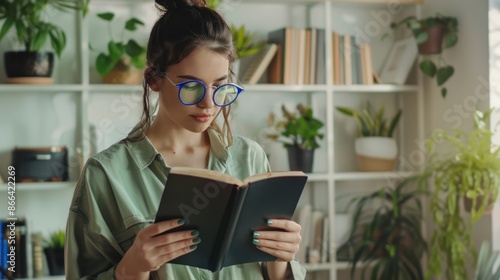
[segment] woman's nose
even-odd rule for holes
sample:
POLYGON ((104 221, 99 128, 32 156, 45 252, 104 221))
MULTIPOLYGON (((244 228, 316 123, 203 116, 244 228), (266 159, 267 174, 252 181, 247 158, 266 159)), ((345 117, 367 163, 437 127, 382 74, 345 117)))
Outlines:
POLYGON ((210 87, 207 87, 205 96, 203 98, 198 104, 200 107, 205 108, 210 108, 214 106, 213 96, 214 92, 216 89, 216 87, 212 86, 208 86, 210 87))

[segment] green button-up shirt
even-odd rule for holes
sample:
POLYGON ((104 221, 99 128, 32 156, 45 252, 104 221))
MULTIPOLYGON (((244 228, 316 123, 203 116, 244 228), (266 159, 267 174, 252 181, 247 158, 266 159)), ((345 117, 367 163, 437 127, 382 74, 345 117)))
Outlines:
MULTIPOLYGON (((149 140, 145 138, 136 142, 126 141, 117 143, 88 160, 75 190, 67 223, 67 234, 65 260, 67 279, 114 279, 116 266, 130 247, 139 231, 154 221, 160 200, 169 172, 169 168, 149 140)), ((208 165, 209 169, 229 174, 240 179, 270 170, 265 153, 257 143, 244 137, 235 137, 231 146, 225 146, 220 135, 212 129, 208 128, 211 147, 208 165)), ((166 263, 157 271, 151 273, 150 279, 263 279, 260 263, 249 263, 227 267, 215 273, 200 268, 166 263)), ((305 269, 295 260, 290 263, 287 279, 305 279, 305 269)), ((121 279, 132 279, 126 277, 121 279)))

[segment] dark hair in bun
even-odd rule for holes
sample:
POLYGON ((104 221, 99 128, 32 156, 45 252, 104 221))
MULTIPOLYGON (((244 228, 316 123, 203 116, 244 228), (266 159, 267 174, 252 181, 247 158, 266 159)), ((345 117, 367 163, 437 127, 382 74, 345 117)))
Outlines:
POLYGON ((154 0, 157 5, 161 6, 160 10, 166 11, 178 9, 184 7, 205 7, 206 5, 206 1, 204 0, 154 0))

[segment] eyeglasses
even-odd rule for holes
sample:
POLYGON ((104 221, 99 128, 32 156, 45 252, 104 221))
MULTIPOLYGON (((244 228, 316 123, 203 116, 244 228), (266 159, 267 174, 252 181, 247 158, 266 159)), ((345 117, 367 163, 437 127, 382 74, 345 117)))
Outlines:
MULTIPOLYGON (((181 102, 185 105, 194 105, 200 102, 204 97, 206 93, 207 88, 203 82, 199 80, 189 80, 176 84, 166 75, 165 76, 170 83, 178 88, 178 97, 181 102)), ((211 86, 213 93, 212 97, 214 104, 220 107, 228 106, 235 101, 240 93, 245 90, 241 87, 232 83, 229 83, 218 86, 211 86)))

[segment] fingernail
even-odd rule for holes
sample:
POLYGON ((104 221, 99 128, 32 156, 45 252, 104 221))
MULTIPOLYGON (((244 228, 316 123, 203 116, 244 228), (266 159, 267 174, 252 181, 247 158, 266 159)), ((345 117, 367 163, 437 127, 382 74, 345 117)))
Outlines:
POLYGON ((178 221, 178 225, 179 224, 181 225, 185 223, 185 220, 183 219, 179 219, 178 221))
POLYGON ((254 232, 253 235, 253 237, 258 237, 261 235, 258 233, 254 232))
POLYGON ((193 239, 192 242, 196 244, 201 242, 201 238, 198 237, 198 238, 193 239))
POLYGON ((199 231, 195 230, 191 232, 191 235, 194 236, 198 236, 199 235, 199 231))
POLYGON ((259 240, 257 239, 253 239, 252 243, 253 242, 255 244, 259 243, 259 240))
POLYGON ((272 225, 274 223, 270 220, 268 220, 267 223, 268 225, 272 225))
POLYGON ((195 250, 197 247, 197 245, 193 245, 189 247, 190 249, 191 250, 195 250))

